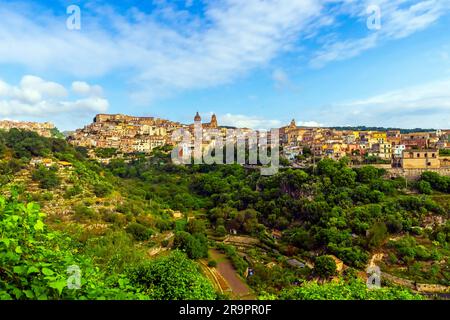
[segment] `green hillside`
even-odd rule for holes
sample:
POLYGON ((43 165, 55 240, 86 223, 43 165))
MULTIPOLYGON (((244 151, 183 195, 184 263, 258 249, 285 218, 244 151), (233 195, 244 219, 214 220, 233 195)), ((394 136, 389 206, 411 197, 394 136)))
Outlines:
POLYGON ((385 180, 384 171, 373 167, 350 169, 344 161, 322 160, 314 170, 282 169, 279 174, 268 177, 261 176, 258 170, 245 169, 237 165, 207 166, 176 166, 171 163, 169 148, 156 149, 150 157, 137 156, 132 159, 115 159, 104 165, 87 157, 87 150, 70 146, 64 140, 43 138, 31 132, 13 130, 0 133, 0 222, 2 238, 0 245, 0 297, 6 299, 211 299, 231 297, 234 292, 221 292, 200 262, 208 261, 208 267, 213 273, 218 262, 209 257, 208 249, 213 248, 222 251, 235 268, 236 275, 250 286, 256 296, 285 299, 304 299, 310 297, 345 299, 408 299, 417 297, 409 289, 396 287, 391 281, 382 280, 383 292, 372 294, 362 285, 366 268, 374 254, 382 254, 379 264, 384 271, 407 280, 450 286, 449 255, 449 178, 426 173, 419 182, 406 185, 403 179, 385 180), (67 267, 77 265, 82 271, 81 290, 72 290, 66 287, 67 267), (343 296, 333 283, 337 281, 339 288, 359 288, 362 294, 343 296), (327 285, 319 289, 313 284, 318 281, 327 285))

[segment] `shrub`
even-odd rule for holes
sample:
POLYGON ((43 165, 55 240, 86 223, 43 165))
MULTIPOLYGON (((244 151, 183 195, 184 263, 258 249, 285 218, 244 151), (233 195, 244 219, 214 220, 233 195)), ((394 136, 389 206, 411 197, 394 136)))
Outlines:
POLYGON ((151 261, 130 269, 128 273, 131 280, 134 285, 138 286, 153 299, 160 300, 212 300, 216 298, 215 291, 210 283, 201 273, 197 264, 187 258, 185 254, 177 250, 172 252, 168 255, 151 261))
POLYGON ((169 245, 169 240, 164 240, 162 241, 161 242, 161 246, 164 247, 168 247, 169 245))
POLYGON ((226 229, 223 225, 219 225, 216 229, 216 234, 219 236, 225 236, 227 233, 226 229))
POLYGON ((375 222, 369 231, 368 238, 368 246, 372 248, 376 248, 380 246, 382 246, 381 245, 388 235, 388 231, 385 223, 383 222, 375 222))
POLYGON ((217 261, 213 260, 209 260, 208 262, 208 266, 211 267, 216 267, 217 265, 217 261))
POLYGON ((94 183, 93 190, 94 194, 98 197, 104 197, 110 194, 112 190, 112 186, 108 184, 104 183, 96 183, 95 185, 94 183))
POLYGON ((208 255, 208 242, 206 236, 202 234, 196 234, 192 235, 189 233, 184 231, 180 231, 175 234, 174 245, 175 248, 178 248, 183 251, 192 259, 206 258, 208 255))
POLYGON ((59 177, 57 175, 57 171, 58 171, 57 167, 46 168, 42 166, 40 166, 32 172, 32 180, 35 181, 39 182, 41 188, 46 189, 51 189, 55 188, 59 186, 61 182, 59 177))
POLYGON ((149 239, 153 233, 152 230, 139 223, 131 223, 127 226, 126 231, 132 235, 135 240, 140 241, 144 241, 149 239))
POLYGON ((161 232, 171 230, 174 228, 174 224, 173 222, 168 220, 163 220, 161 219, 156 221, 156 228, 160 230, 161 232))
POLYGON ((432 188, 438 191, 450 193, 450 177, 442 176, 435 172, 425 171, 427 172, 422 173, 421 178, 422 182, 423 181, 429 182, 432 188))
POLYGON ((69 187, 66 191, 64 195, 64 198, 69 199, 73 197, 82 193, 82 188, 78 185, 76 185, 72 187, 69 187))
POLYGON ((430 194, 432 193, 432 189, 431 185, 428 181, 422 180, 417 183, 417 188, 420 193, 425 194, 430 194))
POLYGON ((54 197, 52 193, 50 192, 46 192, 42 194, 41 199, 45 201, 49 201, 53 200, 54 197))
POLYGON ((73 207, 75 217, 79 219, 90 218, 94 218, 96 214, 94 210, 87 206, 83 204, 78 204, 73 207))
POLYGON ((332 257, 328 256, 320 256, 316 259, 314 267, 314 271, 319 277, 327 279, 336 274, 336 269, 337 269, 335 261, 332 257))

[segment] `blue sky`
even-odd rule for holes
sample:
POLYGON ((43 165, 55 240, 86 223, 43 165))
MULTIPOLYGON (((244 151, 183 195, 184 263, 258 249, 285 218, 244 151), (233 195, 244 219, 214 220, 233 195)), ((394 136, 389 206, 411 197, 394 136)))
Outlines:
POLYGON ((352 125, 450 128, 450 0, 219 0, 75 1, 0 1, 0 118, 38 121, 51 120, 62 130, 74 129, 89 123, 96 113, 122 113, 160 117, 190 123, 197 110, 206 118, 216 112, 220 124, 262 128, 278 127, 295 118, 300 125, 352 125), (79 5, 81 16, 81 30, 69 30, 66 25, 67 6, 79 5), (380 9, 381 24, 379 29, 367 28, 367 20, 372 21, 374 10, 366 10, 373 5, 380 9))

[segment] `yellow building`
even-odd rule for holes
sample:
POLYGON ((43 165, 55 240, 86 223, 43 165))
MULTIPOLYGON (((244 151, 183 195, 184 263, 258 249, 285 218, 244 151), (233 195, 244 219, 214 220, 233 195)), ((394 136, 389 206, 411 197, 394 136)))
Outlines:
POLYGON ((379 145, 379 154, 378 156, 383 159, 391 159, 392 157, 392 145, 389 143, 383 143, 379 145))
POLYGON ((377 139, 383 139, 385 141, 387 139, 387 135, 386 132, 373 132, 372 134, 372 138, 377 139))
POLYGON ((439 150, 404 150, 403 153, 402 164, 402 168, 407 169, 435 169, 440 168, 439 150))

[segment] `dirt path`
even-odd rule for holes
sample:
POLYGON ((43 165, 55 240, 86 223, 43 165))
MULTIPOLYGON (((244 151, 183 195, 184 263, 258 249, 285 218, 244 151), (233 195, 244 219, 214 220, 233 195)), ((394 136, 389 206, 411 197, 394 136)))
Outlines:
POLYGON ((368 268, 372 268, 376 266, 377 266, 377 262, 379 262, 383 259, 384 255, 384 253, 375 253, 371 258, 368 265, 368 268))
POLYGON ((238 275, 232 264, 226 256, 220 252, 214 249, 212 249, 209 251, 212 258, 218 263, 216 268, 219 273, 225 280, 231 289, 233 297, 240 299, 254 299, 256 298, 251 291, 247 284, 238 275))

